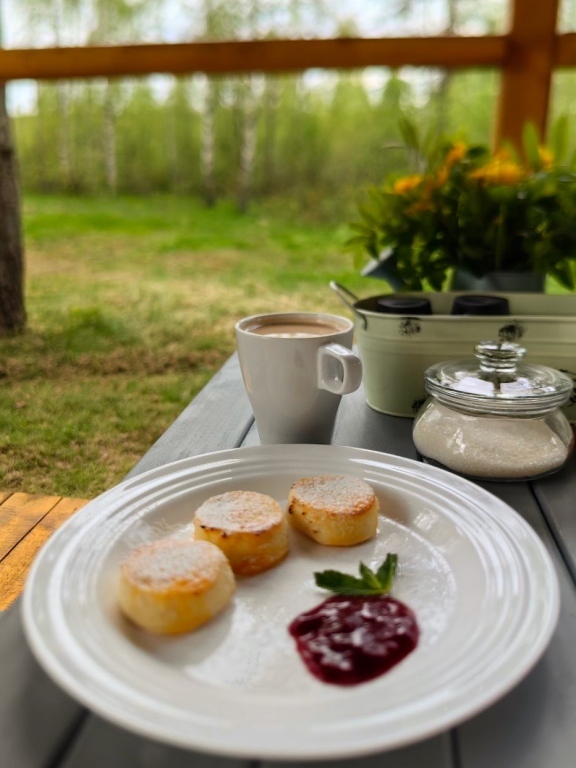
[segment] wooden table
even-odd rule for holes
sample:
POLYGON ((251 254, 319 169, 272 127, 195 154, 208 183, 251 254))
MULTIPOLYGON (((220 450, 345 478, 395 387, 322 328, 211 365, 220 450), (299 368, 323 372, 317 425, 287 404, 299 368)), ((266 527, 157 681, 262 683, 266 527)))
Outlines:
POLYGON ((0 611, 6 610, 19 595, 23 587, 28 570, 37 552, 51 534, 75 512, 87 503, 86 499, 67 498, 58 496, 33 495, 20 492, 0 492, 0 611))
MULTIPOLYGON (((561 619, 548 649, 533 671, 510 693, 482 713, 457 728, 406 748, 343 763, 358 768, 568 768, 576 764, 576 479, 576 456, 558 475, 534 483, 488 484, 484 486, 516 509, 541 536, 557 567, 561 593, 561 619)), ((0 767, 12 768, 256 768, 256 761, 228 759, 181 750, 138 737, 93 715, 74 702, 47 678, 29 652, 21 628, 18 602, 0 618, 0 767)), ((232 358, 135 467, 132 475, 184 457, 227 448, 259 444, 236 359, 232 358)), ((367 448, 417 458, 411 439, 411 420, 384 416, 367 408, 361 391, 343 398, 334 443, 367 448)), ((257 761, 264 768, 275 764, 257 761)))

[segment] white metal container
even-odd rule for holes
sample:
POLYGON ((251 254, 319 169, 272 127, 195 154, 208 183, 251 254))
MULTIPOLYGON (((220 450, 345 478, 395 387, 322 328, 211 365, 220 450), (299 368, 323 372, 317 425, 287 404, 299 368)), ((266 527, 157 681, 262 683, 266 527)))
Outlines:
POLYGON ((504 316, 470 316, 450 314, 454 298, 468 292, 402 293, 397 296, 427 298, 432 306, 432 315, 410 317, 376 311, 379 295, 360 300, 341 285, 331 281, 331 287, 355 315, 356 344, 364 368, 363 381, 368 405, 378 411, 396 416, 413 417, 425 399, 424 374, 429 367, 440 362, 471 355, 477 342, 491 339, 505 341, 520 342, 527 347, 526 361, 555 368, 568 374, 575 383, 574 391, 563 411, 570 421, 576 422, 576 295, 525 294, 519 293, 493 293, 508 299, 511 314, 504 316))

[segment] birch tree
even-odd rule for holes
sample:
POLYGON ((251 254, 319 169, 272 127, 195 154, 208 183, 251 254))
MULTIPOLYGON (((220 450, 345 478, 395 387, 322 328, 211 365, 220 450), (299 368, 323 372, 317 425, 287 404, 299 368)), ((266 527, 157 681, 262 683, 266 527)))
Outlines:
MULTIPOLYGON (((240 78, 237 84, 237 101, 240 121, 239 142, 239 160, 236 195, 237 208, 242 214, 247 211, 251 194, 251 190, 256 152, 256 132, 259 107, 256 92, 256 76, 248 75, 240 78)), ((251 0, 245 7, 245 21, 246 33, 249 38, 256 38, 258 34, 258 25, 261 6, 259 0, 251 0)))
POLYGON ((256 133, 258 114, 258 101, 255 89, 255 77, 249 76, 242 79, 238 86, 240 126, 239 147, 239 161, 236 196, 237 208, 242 214, 247 211, 251 195, 256 151, 256 133))
POLYGON ((262 98, 263 120, 263 145, 262 154, 263 180, 262 185, 265 192, 273 190, 276 180, 276 156, 275 151, 277 138, 278 110, 281 96, 280 79, 276 76, 265 76, 264 89, 262 98))
MULTIPOLYGON (((90 43, 103 43, 120 42, 127 36, 136 36, 139 22, 149 18, 150 8, 157 4, 152 0, 91 0, 92 4, 93 25, 89 38, 90 43)), ((116 127, 119 87, 109 78, 104 81, 103 92, 103 144, 105 176, 108 193, 115 195, 118 189, 117 141, 116 127)))
MULTIPOLYGON (((244 93, 243 129, 237 195, 238 208, 242 211, 247 209, 254 171, 258 120, 262 115, 262 183, 263 191, 270 191, 275 188, 277 180, 278 113, 281 103, 282 91, 286 86, 286 78, 280 79, 278 75, 265 75, 263 81, 261 92, 256 96, 256 81, 253 77, 250 82, 249 99, 244 93)), ((248 36, 256 37, 259 33, 270 39, 279 36, 290 38, 298 38, 309 24, 313 28, 330 17, 330 10, 324 0, 253 0, 247 7, 248 36)), ((292 85, 303 78, 301 74, 290 76, 289 81, 292 85)))
MULTIPOLYGON (((32 42, 37 35, 48 30, 52 39, 52 44, 56 47, 74 44, 80 40, 76 35, 81 31, 77 25, 83 4, 81 0, 26 0, 22 3, 20 11, 26 22, 27 36, 32 42)), ((73 160, 71 154, 69 96, 69 82, 58 80, 55 84, 58 113, 59 117, 58 124, 57 154, 61 185, 64 190, 68 190, 72 183, 72 172, 73 160)))
MULTIPOLYGON (((215 171, 216 165, 216 127, 217 114, 220 98, 221 83, 219 78, 208 76, 205 81, 205 89, 202 113, 200 159, 202 186, 202 195, 206 206, 211 207, 215 205, 217 197, 217 191, 215 171)), ((201 36, 205 40, 215 40, 233 36, 236 18, 234 10, 226 0, 203 0, 201 14, 201 22, 203 30, 201 36)))
POLYGON ((200 150, 200 157, 202 188, 202 194, 206 207, 212 207, 216 204, 217 197, 215 170, 216 126, 216 115, 219 102, 219 85, 216 79, 208 77, 205 84, 205 90, 202 114, 200 150))

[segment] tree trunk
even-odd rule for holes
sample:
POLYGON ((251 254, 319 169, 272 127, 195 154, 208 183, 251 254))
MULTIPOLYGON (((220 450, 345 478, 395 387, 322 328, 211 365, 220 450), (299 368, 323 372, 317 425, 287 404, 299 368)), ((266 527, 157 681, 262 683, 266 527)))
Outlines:
POLYGON ((46 135, 44 115, 43 96, 43 89, 40 82, 36 80, 36 91, 37 117, 35 123, 36 138, 35 143, 36 153, 34 159, 37 169, 38 185, 40 192, 45 192, 47 188, 46 159, 47 152, 46 149, 46 135))
POLYGON ((204 201, 207 207, 214 207, 216 200, 215 169, 215 118, 218 101, 218 86, 213 78, 208 77, 206 84, 206 94, 202 116, 201 139, 201 162, 202 190, 204 201))
POLYGON ((105 85, 104 106, 103 112, 104 122, 104 146, 106 183, 108 191, 115 196, 117 192, 117 156, 115 96, 112 84, 108 80, 105 85))
POLYGON ((280 89, 277 77, 274 76, 266 78, 265 87, 263 98, 264 110, 264 134, 263 157, 263 169, 264 177, 263 187, 266 192, 274 192, 276 184, 276 159, 275 155, 276 145, 277 123, 277 113, 278 113, 280 89))
MULTIPOLYGON (((438 133, 441 134, 446 131, 448 119, 448 99, 450 88, 454 75, 453 70, 443 70, 441 73, 440 81, 436 90, 437 110, 437 119, 436 124, 438 133)), ((457 4, 456 0, 447 0, 448 19, 448 23, 444 31, 445 36, 453 36, 457 20, 457 4)))
POLYGON ((20 195, 16 155, 11 134, 10 120, 6 108, 5 85, 0 83, 0 334, 5 335, 23 330, 26 318, 24 303, 24 268, 20 210, 20 195))
POLYGON ((177 194, 180 190, 180 175, 179 171, 180 165, 178 137, 177 103, 177 90, 179 86, 177 80, 174 84, 171 99, 167 105, 167 113, 165 122, 167 155, 169 166, 169 186, 170 190, 173 194, 177 194))
POLYGON ((68 104, 67 83, 60 81, 56 85, 57 93, 58 115, 59 124, 58 127, 58 155, 61 183, 64 191, 68 192, 71 187, 71 169, 70 146, 69 115, 68 104))
POLYGON ((237 208, 242 214, 247 211, 250 199, 256 147, 256 120, 257 116, 256 103, 252 78, 248 77, 241 85, 241 118, 242 122, 238 180, 237 185, 237 208))
MULTIPOLYGON (((61 184, 64 191, 69 192, 71 185, 71 168, 70 145, 68 83, 64 81, 57 81, 56 86, 58 113, 58 156, 61 184)), ((53 28, 56 48, 62 46, 62 34, 65 24, 64 4, 62 0, 56 0, 54 7, 54 17, 53 28)))

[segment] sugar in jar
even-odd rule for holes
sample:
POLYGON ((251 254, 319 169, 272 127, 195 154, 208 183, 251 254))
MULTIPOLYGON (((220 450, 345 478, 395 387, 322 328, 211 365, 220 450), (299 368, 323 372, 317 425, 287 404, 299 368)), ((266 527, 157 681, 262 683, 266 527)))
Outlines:
POLYGON ((566 462, 574 446, 574 431, 561 409, 570 397, 574 383, 568 376, 551 368, 523 363, 522 359, 526 350, 516 343, 487 341, 476 345, 476 359, 450 361, 434 365, 425 372, 425 387, 429 396, 416 417, 413 428, 413 440, 418 451, 425 460, 474 479, 515 481, 544 476, 559 470, 566 462))

